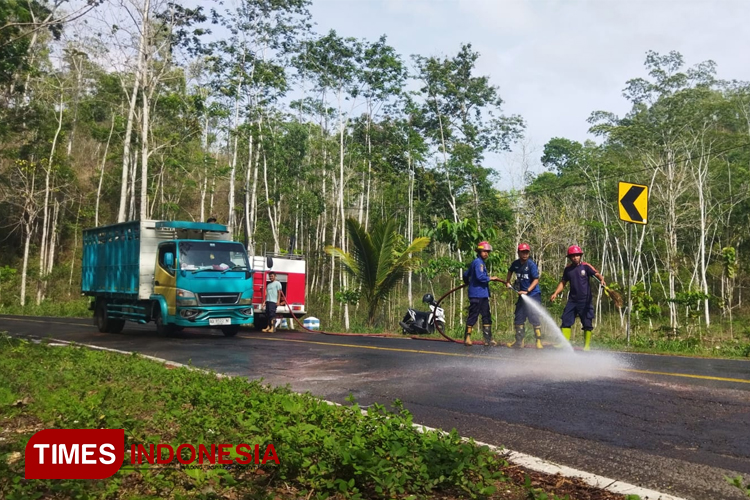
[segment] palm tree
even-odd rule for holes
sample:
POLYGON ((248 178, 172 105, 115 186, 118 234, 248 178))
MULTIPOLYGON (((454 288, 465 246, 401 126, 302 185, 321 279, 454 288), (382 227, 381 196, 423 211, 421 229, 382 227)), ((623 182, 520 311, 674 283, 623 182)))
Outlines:
POLYGON ((352 252, 346 254, 342 249, 330 246, 324 248, 328 254, 339 258, 344 267, 360 285, 360 295, 367 305, 368 325, 373 326, 379 308, 393 289, 404 277, 409 270, 413 268, 420 262, 415 255, 425 249, 431 241, 429 237, 418 237, 404 248, 400 236, 395 229, 395 221, 392 219, 376 225, 369 234, 354 218, 347 218, 346 225, 352 252))

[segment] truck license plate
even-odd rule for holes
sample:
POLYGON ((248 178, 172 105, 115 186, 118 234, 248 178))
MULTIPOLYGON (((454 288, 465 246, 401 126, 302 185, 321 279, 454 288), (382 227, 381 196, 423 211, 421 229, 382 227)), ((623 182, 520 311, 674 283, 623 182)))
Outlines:
POLYGON ((209 321, 210 326, 229 325, 231 325, 231 318, 210 318, 209 321))

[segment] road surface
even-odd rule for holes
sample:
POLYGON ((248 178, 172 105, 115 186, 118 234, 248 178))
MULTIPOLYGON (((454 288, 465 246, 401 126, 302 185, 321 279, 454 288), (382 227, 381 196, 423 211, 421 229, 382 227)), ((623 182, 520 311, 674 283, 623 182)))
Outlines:
POLYGON ((189 330, 167 337, 158 336, 153 325, 128 324, 121 334, 100 334, 89 319, 43 318, 0 316, 0 329, 15 335, 53 338, 142 353, 221 372, 265 381, 341 403, 351 394, 361 405, 388 404, 399 398, 418 423, 445 430, 455 428, 462 435, 568 466, 689 499, 743 499, 739 491, 729 486, 723 477, 741 474, 750 479, 750 361, 709 359, 600 352, 567 352, 549 348, 543 350, 472 347, 443 342, 368 337, 334 336, 296 332, 266 333, 246 331, 231 339, 214 330, 189 330))

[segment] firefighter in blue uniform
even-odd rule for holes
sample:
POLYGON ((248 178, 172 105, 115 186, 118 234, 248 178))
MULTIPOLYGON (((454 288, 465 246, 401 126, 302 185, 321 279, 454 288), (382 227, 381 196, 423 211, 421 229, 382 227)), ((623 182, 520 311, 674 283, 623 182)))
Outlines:
POLYGON ((491 326, 492 322, 489 306, 489 281, 503 281, 497 277, 490 277, 487 272, 485 262, 493 249, 489 242, 483 241, 476 246, 477 256, 463 274, 463 283, 468 284, 469 310, 466 325, 464 343, 467 347, 472 345, 471 336, 473 327, 476 323, 480 314, 482 315, 482 328, 485 346, 498 345, 492 338, 491 326))
POLYGON ((511 348, 520 348, 524 347, 525 323, 527 318, 533 327, 535 335, 537 349, 542 349, 541 334, 541 323, 538 312, 527 304, 527 300, 534 300, 541 305, 541 291, 539 285, 539 272, 536 263, 530 259, 530 246, 526 243, 520 243, 517 249, 519 259, 515 260, 509 267, 506 280, 509 283, 513 275, 516 274, 516 290, 519 295, 515 307, 514 319, 515 335, 515 341, 506 345, 511 348), (521 296, 526 294, 526 298, 521 296))
POLYGON ((592 321, 595 315, 592 302, 593 296, 590 285, 590 277, 594 276, 600 282, 602 286, 606 286, 604 278, 594 267, 587 263, 582 261, 582 250, 578 245, 568 247, 567 256, 570 262, 565 268, 560 282, 549 300, 553 301, 562 292, 566 284, 570 282, 570 290, 567 303, 561 318, 561 329, 564 337, 570 342, 571 328, 575 322, 576 316, 580 318, 584 333, 584 351, 589 351, 593 328, 592 321))

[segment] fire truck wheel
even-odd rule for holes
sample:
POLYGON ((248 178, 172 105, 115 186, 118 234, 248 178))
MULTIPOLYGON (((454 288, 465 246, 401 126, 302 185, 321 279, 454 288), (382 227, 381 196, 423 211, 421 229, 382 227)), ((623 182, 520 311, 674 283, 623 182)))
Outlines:
POLYGON ((240 325, 231 325, 229 326, 225 326, 221 328, 222 331, 225 336, 230 337, 237 335, 240 329, 240 325))

